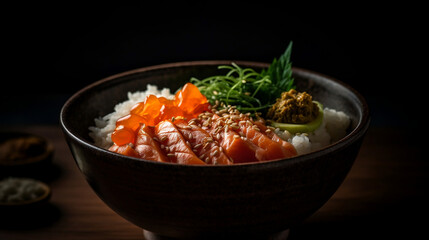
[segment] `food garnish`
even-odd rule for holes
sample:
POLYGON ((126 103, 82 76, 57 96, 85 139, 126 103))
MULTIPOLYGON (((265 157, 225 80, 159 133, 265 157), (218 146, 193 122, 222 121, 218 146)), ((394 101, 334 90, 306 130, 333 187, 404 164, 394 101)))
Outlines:
POLYGON ((303 133, 312 132, 318 128, 321 124, 323 119, 323 105, 316 101, 313 101, 312 96, 305 92, 299 92, 294 89, 292 89, 287 92, 283 92, 280 96, 267 112, 266 118, 269 119, 269 124, 282 130, 286 130, 293 134, 298 133, 303 133))
POLYGON ((316 117, 317 118, 315 118, 309 122, 303 123, 291 123, 285 122, 287 123, 272 121, 273 120, 268 120, 269 125, 270 125, 281 130, 286 130, 290 133, 294 134, 299 133, 307 133, 312 132, 319 128, 322 123, 323 119, 323 105, 317 101, 313 101, 314 104, 316 104, 318 113, 316 117))
POLYGON ((222 102, 226 105, 232 105, 237 107, 237 109, 243 112, 261 112, 266 111, 275 100, 283 91, 288 91, 294 87, 294 80, 292 76, 292 72, 290 58, 292 47, 292 42, 290 42, 285 52, 278 59, 274 59, 269 68, 258 72, 251 68, 242 68, 233 62, 231 66, 227 65, 222 65, 217 68, 229 70, 225 75, 212 76, 201 80, 192 77, 190 81, 198 87, 202 94, 204 94, 212 105, 222 102))

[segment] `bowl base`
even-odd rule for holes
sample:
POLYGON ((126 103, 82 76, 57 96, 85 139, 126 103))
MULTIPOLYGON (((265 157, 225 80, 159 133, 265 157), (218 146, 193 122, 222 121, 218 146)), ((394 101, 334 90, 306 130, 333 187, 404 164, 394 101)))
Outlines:
MULTIPOLYGON (((184 239, 182 238, 174 238, 160 235, 156 233, 149 231, 143 229, 143 232, 144 240, 167 240, 184 239)), ((265 237, 259 238, 257 239, 264 240, 285 240, 288 238, 290 230, 288 229, 282 231, 265 237)), ((223 237, 221 239, 229 239, 224 237, 223 237)), ((213 238, 215 239, 219 239, 220 238, 213 238)), ((235 237, 232 239, 236 239, 235 237)))

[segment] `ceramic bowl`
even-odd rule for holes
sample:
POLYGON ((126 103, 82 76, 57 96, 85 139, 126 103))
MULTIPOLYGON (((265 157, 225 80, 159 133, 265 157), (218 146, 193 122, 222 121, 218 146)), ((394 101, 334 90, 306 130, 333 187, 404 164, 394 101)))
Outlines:
MULTIPOLYGON (((312 215, 331 197, 346 177, 358 153, 363 138, 369 125, 369 114, 367 105, 363 97, 349 86, 330 77, 300 68, 292 69, 297 89, 308 92, 325 106, 346 112, 351 118, 350 132, 342 139, 334 144, 315 152, 288 159, 282 159, 260 163, 225 166, 194 166, 155 162, 119 155, 95 146, 89 135, 88 127, 94 125, 94 119, 112 112, 115 105, 127 99, 127 92, 144 91, 148 83, 155 84, 160 88, 167 87, 173 92, 180 87, 192 77, 202 78, 220 73, 217 66, 232 63, 228 61, 196 61, 160 65, 142 68, 122 73, 103 79, 88 86, 74 94, 63 106, 60 116, 61 126, 77 165, 91 187, 106 204, 124 218, 145 230, 145 236, 150 239, 159 239, 159 237, 182 238, 260 238, 285 235, 287 229, 312 215)), ((268 67, 266 63, 235 61, 240 66, 260 69, 268 67)))

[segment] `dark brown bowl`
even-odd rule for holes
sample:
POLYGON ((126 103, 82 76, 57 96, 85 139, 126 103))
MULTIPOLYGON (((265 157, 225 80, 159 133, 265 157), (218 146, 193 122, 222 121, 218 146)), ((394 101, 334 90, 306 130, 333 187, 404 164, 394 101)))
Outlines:
MULTIPOLYGON (((349 134, 338 142, 328 147, 312 153, 292 158, 260 163, 225 166, 196 166, 161 163, 128 157, 113 153, 95 146, 88 134, 88 127, 94 125, 94 119, 112 112, 114 105, 127 99, 127 92, 144 91, 148 83, 170 88, 173 92, 192 77, 202 78, 219 73, 216 66, 231 63, 230 61, 198 61, 167 64, 142 68, 111 76, 92 84, 73 95, 63 106, 60 117, 61 124, 68 144, 79 168, 92 188, 105 203, 120 215, 134 224, 146 230, 146 237, 158 235, 179 238, 202 237, 206 236, 217 237, 256 237, 272 236, 307 218, 317 210, 333 195, 348 173, 356 157, 369 124, 369 114, 367 105, 363 97, 350 87, 339 81, 317 73, 297 68, 293 69, 297 89, 309 92, 325 106, 346 112, 352 119, 349 134)), ((257 69, 266 68, 268 64, 263 63, 235 61, 238 65, 257 69)))

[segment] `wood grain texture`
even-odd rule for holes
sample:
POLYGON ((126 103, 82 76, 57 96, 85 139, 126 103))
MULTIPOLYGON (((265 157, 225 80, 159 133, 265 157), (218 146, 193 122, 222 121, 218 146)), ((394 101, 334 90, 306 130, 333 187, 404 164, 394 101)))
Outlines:
MULTIPOLYGON (((333 239, 358 239, 370 237, 399 238, 413 239, 422 234, 427 223, 426 217, 428 213, 427 203, 429 199, 427 195, 429 178, 428 164, 423 155, 423 144, 413 144, 418 139, 405 129, 371 127, 366 136, 357 159, 346 179, 330 200, 313 215, 302 223, 292 228, 288 239, 308 239, 312 238, 333 239)), ((91 189, 77 168, 59 126, 0 126, 1 131, 10 130, 17 130, 39 134, 52 141, 55 148, 52 168, 38 176, 52 187, 52 197, 47 205, 40 209, 17 214, 0 214, 0 240, 49 239, 119 239, 144 240, 142 230, 122 218, 104 204, 91 189)))

